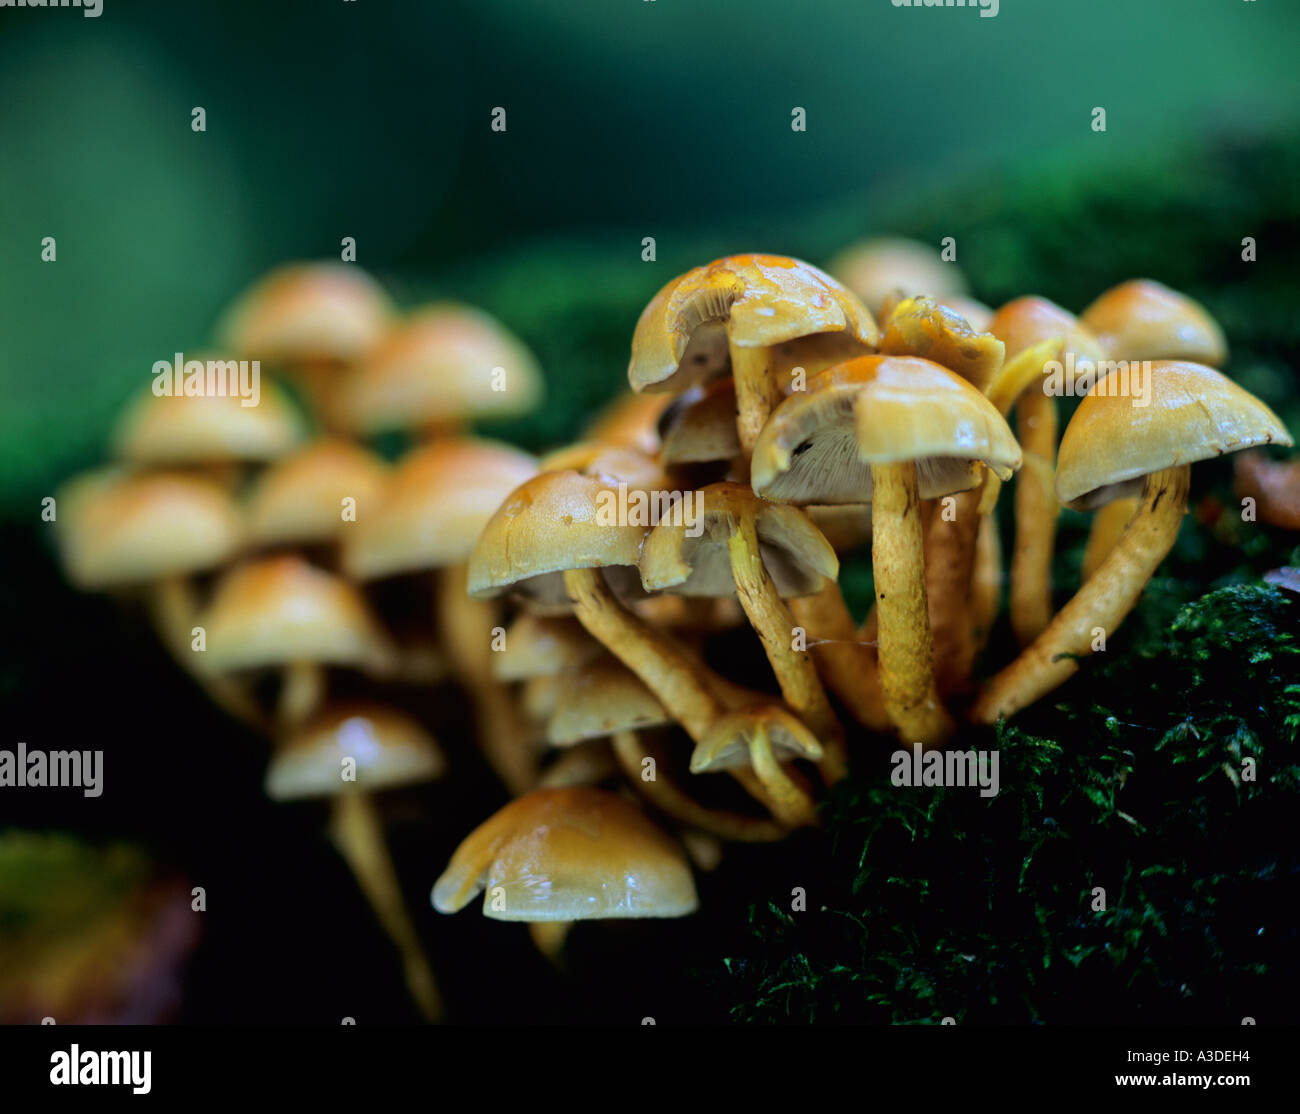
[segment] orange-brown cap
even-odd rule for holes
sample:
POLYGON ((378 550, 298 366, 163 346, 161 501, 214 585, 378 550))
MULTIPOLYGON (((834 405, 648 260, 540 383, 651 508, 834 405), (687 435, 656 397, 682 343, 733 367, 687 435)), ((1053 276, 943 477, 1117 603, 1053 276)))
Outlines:
POLYGON ((1062 338, 1065 344, 1062 358, 1072 352, 1076 360, 1095 362, 1106 359, 1108 354, 1105 345, 1072 314, 1053 302, 1037 296, 1025 296, 1016 299, 999 308, 988 327, 989 331, 1005 342, 1005 359, 1009 361, 1026 349, 1045 340, 1062 338))
POLYGON ((246 506, 251 541, 259 545, 309 544, 331 540, 375 512, 388 472, 384 460, 363 447, 344 441, 330 439, 315 442, 270 466, 257 479, 246 506))
POLYGON ((643 729, 672 723, 672 719, 654 695, 632 671, 611 655, 603 655, 567 674, 560 687, 557 703, 548 723, 547 740, 552 746, 568 746, 621 731, 643 729))
POLYGON ((1089 306, 1080 317, 1080 323, 1097 335, 1113 360, 1188 360, 1219 368, 1227 360, 1227 344, 1221 327, 1200 304, 1180 293, 1152 280, 1134 279, 1111 288, 1089 306))

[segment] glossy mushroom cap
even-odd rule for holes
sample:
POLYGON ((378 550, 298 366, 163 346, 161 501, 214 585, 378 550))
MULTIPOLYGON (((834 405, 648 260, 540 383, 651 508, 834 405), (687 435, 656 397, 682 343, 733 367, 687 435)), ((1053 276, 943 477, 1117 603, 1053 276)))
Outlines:
POLYGON ((492 655, 493 674, 500 681, 523 681, 531 678, 557 676, 581 667, 603 652, 601 646, 576 619, 566 616, 544 616, 524 612, 506 629, 504 649, 492 655))
POLYGON ((518 415, 530 410, 541 400, 542 376, 531 353, 489 315, 467 306, 440 302, 412 314, 380 339, 341 380, 335 402, 335 419, 344 427, 365 435, 393 429, 409 429, 441 422, 518 415))
POLYGON ((672 464, 724 461, 741 456, 742 449, 736 427, 737 402, 734 381, 725 377, 706 387, 693 388, 678 398, 661 418, 662 456, 665 462, 672 464))
POLYGON ((889 238, 868 240, 850 247, 834 258, 827 269, 874 311, 893 293, 900 292, 904 297, 927 296, 943 301, 947 295, 962 295, 968 286, 957 264, 943 261, 935 246, 905 239, 889 238))
POLYGON ((233 557, 243 542, 242 521, 228 493, 213 481, 195 475, 158 473, 136 475, 107 469, 73 480, 57 497, 56 535, 69 579, 81 589, 98 589, 140 583, 211 568, 233 557))
POLYGON ((1151 364, 1150 405, 1139 405, 1139 394, 1119 394, 1114 371, 1096 384, 1080 403, 1061 440, 1056 477, 1057 500, 1076 509, 1086 510, 1140 491, 1143 478, 1150 473, 1270 443, 1292 445, 1291 438, 1276 415, 1264 403, 1215 370, 1192 362, 1161 361, 1151 364))
POLYGON ((987 329, 1005 343, 1005 359, 1009 361, 1031 346, 1045 340, 1061 338, 1065 341, 1064 353, 1073 352, 1076 360, 1095 362, 1106 359, 1108 355, 1105 345, 1072 314, 1049 300, 1036 296, 1026 296, 1014 300, 999 308, 987 329))
POLYGON ((823 755, 823 749, 811 731, 793 714, 776 704, 764 704, 731 712, 719 718, 693 752, 690 767, 692 773, 714 772, 748 766, 751 762, 749 743, 757 730, 765 732, 778 759, 804 759, 817 762, 823 755))
POLYGON ((866 350, 873 349, 879 337, 872 315, 848 290, 816 267, 788 257, 765 255, 740 255, 723 258, 688 272, 667 284, 645 308, 636 327, 628 373, 631 386, 636 392, 678 392, 726 375, 729 364, 728 337, 740 347, 772 347, 816 334, 846 333, 866 350))
MULTIPOLYGON (((491 598, 513 589, 547 606, 557 607, 568 601, 561 574, 570 569, 631 567, 636 565, 642 541, 651 523, 634 521, 631 514, 621 514, 618 483, 623 478, 609 473, 610 457, 603 455, 594 458, 598 476, 570 470, 544 472, 515 489, 494 513, 480 535, 468 562, 468 591, 474 598, 491 598)), ((629 470, 645 476, 653 465, 629 460, 629 470)), ((637 490, 635 480, 628 490, 637 490)))
POLYGON ((132 463, 155 466, 188 465, 271 460, 284 456, 301 443, 305 435, 305 424, 282 391, 262 377, 257 405, 245 406, 239 395, 155 396, 151 389, 140 394, 127 408, 114 429, 113 444, 115 455, 132 463))
POLYGON ((393 312, 390 300, 374 280, 356 265, 339 263, 300 263, 277 268, 247 290, 228 311, 217 331, 236 352, 276 366, 312 361, 352 361, 373 345, 389 326, 393 312))
POLYGON ((507 805, 466 838, 433 888, 432 903, 439 912, 453 913, 465 907, 480 892, 485 892, 483 915, 497 920, 535 922, 599 919, 684 916, 697 910, 698 900, 684 851, 632 804, 614 794, 591 788, 537 790, 507 805))
POLYGON ((560 687, 557 704, 548 723, 547 740, 552 746, 567 746, 625 731, 660 726, 673 722, 671 716, 638 677, 612 655, 603 655, 565 677, 560 687))
POLYGON ((265 792, 274 800, 329 796, 343 793, 376 791, 435 779, 443 774, 446 759, 435 741, 418 723, 396 710, 370 705, 334 707, 309 722, 276 747, 266 773, 265 792), (343 780, 343 759, 353 759, 356 780, 343 780))
POLYGON ((462 438, 436 441, 410 450, 390 474, 377 503, 368 514, 360 515, 346 532, 342 563, 350 575, 362 581, 465 562, 495 508, 520 484, 538 472, 534 458, 505 444, 481 439, 462 438))
POLYGON ((1084 311, 1079 320, 1099 338, 1113 360, 1187 360, 1220 368, 1227 358, 1227 343, 1221 328, 1199 303, 1155 281, 1137 279, 1123 283, 1105 292, 1084 311))
POLYGON ((355 588, 343 580, 312 566, 297 556, 280 556, 249 562, 226 573, 217 584, 211 602, 198 623, 206 629, 208 665, 215 671, 261 668, 305 662, 383 669, 391 665, 392 653, 388 640, 355 588))
POLYGON ((816 593, 838 575, 838 560, 832 547, 806 514, 792 506, 760 499, 747 486, 720 482, 699 491, 701 523, 685 523, 683 514, 661 521, 649 534, 643 544, 639 568, 646 591, 667 590, 686 596, 718 597, 735 595, 737 590, 729 557, 729 538, 742 518, 752 518, 755 524, 762 561, 782 597, 802 596, 816 593))
POLYGON ((979 461, 1004 480, 1021 464, 1020 448, 1003 418, 983 394, 950 370, 918 357, 864 357, 826 371, 808 383, 808 391, 791 395, 775 409, 756 442, 751 463, 752 490, 766 499, 797 504, 868 503, 872 497, 870 464, 912 461, 916 464, 920 498, 933 498, 974 487, 979 478, 971 463, 979 461))
POLYGON ((885 322, 880 349, 882 354, 918 356, 942 365, 984 391, 1003 364, 1005 349, 1004 342, 991 333, 978 331, 957 312, 926 297, 911 297, 899 303, 885 322))
POLYGON ((385 462, 366 448, 343 441, 323 439, 277 462, 260 475, 249 498, 247 511, 251 541, 261 545, 308 544, 331 540, 375 512, 388 472, 385 462), (344 498, 354 500, 355 521, 344 519, 344 498))
POLYGON ((668 480, 662 466, 656 458, 629 448, 590 441, 565 446, 546 455, 539 462, 539 469, 544 472, 571 470, 613 486, 623 483, 633 490, 650 491, 664 486, 668 480))

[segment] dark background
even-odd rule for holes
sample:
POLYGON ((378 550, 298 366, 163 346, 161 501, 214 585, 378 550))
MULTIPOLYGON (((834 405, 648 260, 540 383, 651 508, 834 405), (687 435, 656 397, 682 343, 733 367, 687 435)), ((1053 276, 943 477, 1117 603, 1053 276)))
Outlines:
MULTIPOLYGON (((321 838, 324 815, 312 806, 274 806, 260 795, 265 745, 213 711, 154 644, 138 615, 62 586, 38 508, 63 478, 100 460, 114 412, 162 357, 205 343, 217 313, 244 284, 284 259, 336 257, 343 235, 405 305, 449 293, 487 306, 539 352, 552 389, 542 413, 505 430, 535 449, 571 434, 598 403, 620 389, 637 310, 671 274, 720 253, 758 248, 824 260, 861 234, 954 235, 976 293, 993 302, 1033 289, 1077 309, 1109 283, 1143 272, 1204 297, 1234 341, 1234 375, 1284 412, 1295 396, 1277 361, 1294 348, 1295 129, 1300 101, 1300 24, 1292 1, 1188 0, 1176 3, 1004 3, 993 20, 969 10, 894 9, 887 1, 486 0, 434 3, 105 2, 99 20, 73 10, 0 10, 0 538, 5 568, 0 676, 5 745, 106 749, 105 796, 5 792, 0 824, 72 830, 94 841, 133 838, 210 895, 182 1017, 189 1021, 412 1020, 395 960, 342 866, 321 838), (1240 267, 1240 236, 1261 236, 1259 270, 1240 267), (44 235, 58 237, 58 263, 40 262, 44 235), (641 237, 657 237, 659 261, 641 262, 641 237), (507 108, 508 132, 489 130, 492 107, 507 108), (1090 130, 1092 106, 1107 108, 1108 132, 1090 130), (792 107, 807 109, 807 133, 790 131, 792 107), (193 106, 207 109, 207 132, 190 131, 193 106)), ((701 882, 712 917, 629 928, 579 927, 571 953, 583 977, 562 982, 533 955, 521 930, 467 912, 438 919, 426 896, 453 845, 501 799, 474 755, 454 748, 450 780, 390 802, 393 846, 412 907, 460 1021, 717 1017, 692 964, 720 955, 747 902, 790 892, 780 863, 701 882)))

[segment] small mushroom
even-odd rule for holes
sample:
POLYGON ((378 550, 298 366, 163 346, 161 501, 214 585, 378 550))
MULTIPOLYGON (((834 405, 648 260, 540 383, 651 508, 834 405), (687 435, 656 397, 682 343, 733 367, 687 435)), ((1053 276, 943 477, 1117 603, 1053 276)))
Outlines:
POLYGON ((842 733, 808 652, 794 648, 794 623, 782 601, 783 597, 812 595, 838 575, 838 561, 832 548, 807 516, 795 508, 762 500, 746 486, 725 483, 707 486, 698 493, 702 507, 698 521, 687 523, 685 514, 667 518, 653 528, 643 543, 639 566, 644 587, 649 591, 669 591, 693 597, 737 596, 763 646, 787 705, 809 725, 827 753, 823 771, 829 781, 837 781, 847 773, 842 733))
POLYGON ((673 400, 667 395, 644 395, 626 391, 600 411, 584 429, 581 440, 629 448, 649 456, 658 452, 661 446, 659 424, 665 410, 673 400))
POLYGON ((662 459, 669 464, 706 463, 732 460, 743 454, 736 426, 737 403, 734 380, 727 378, 715 381, 707 386, 693 388, 677 398, 661 417, 662 459))
POLYGON ((783 759, 802 759, 819 762, 823 755, 822 747, 805 725, 791 713, 774 704, 763 704, 731 712, 717 720, 706 736, 696 747, 691 760, 692 773, 701 773, 750 765, 770 795, 774 813, 780 821, 790 827, 816 825, 816 807, 809 793, 782 764, 783 759))
POLYGON ((537 790, 508 804, 468 836, 457 849, 432 891, 432 905, 441 913, 456 913, 484 891, 483 915, 495 920, 539 922, 686 916, 698 909, 698 900, 687 860, 680 847, 633 805, 617 795, 594 788, 537 790))
POLYGON ((882 238, 864 241, 847 248, 829 263, 828 271, 847 286, 874 312, 893 294, 900 293, 904 297, 923 295, 943 301, 949 296, 964 295, 968 287, 958 265, 942 260, 936 246, 899 238, 882 238))
POLYGON ((1190 466, 1194 462, 1268 443, 1291 445, 1291 438, 1271 409, 1213 369, 1188 362, 1163 361, 1152 364, 1150 406, 1135 405, 1136 400, 1108 390, 1104 379, 1083 398, 1062 438, 1055 489, 1060 502, 1077 509, 1090 509, 1140 490, 1140 503, 1121 538, 1095 572, 1026 649, 991 680, 970 713, 976 722, 990 723, 1014 713, 1056 688, 1079 669, 1079 659, 1089 654, 1098 630, 1109 638, 1136 603, 1141 591, 1175 542, 1187 502, 1190 466))
POLYGON ((279 801, 321 797, 331 799, 331 836, 352 871, 378 920, 402 956, 408 989, 427 1020, 439 1021, 442 1007, 437 984, 406 909, 373 794, 382 790, 440 778, 446 762, 435 741, 417 724, 393 710, 369 706, 344 706, 327 711, 288 735, 275 750, 267 770, 265 786, 268 796, 279 801))
POLYGON ((724 376, 729 368, 736 385, 738 438, 744 451, 749 453, 763 424, 780 397, 772 349, 778 345, 826 333, 847 333, 866 353, 879 341, 874 320, 854 295, 825 273, 798 260, 772 255, 736 255, 694 269, 667 284, 646 307, 636 326, 628 375, 635 392, 679 392, 724 376))
POLYGON ((291 729, 305 720, 323 704, 326 665, 353 667, 382 674, 394 667, 394 649, 355 587, 291 554, 252 560, 223 574, 197 624, 206 630, 208 668, 221 673, 271 668, 284 671, 276 714, 283 729, 291 729))
POLYGON ((505 631, 504 648, 493 655, 493 672, 499 681, 524 681, 536 677, 555 677, 579 668, 600 655, 602 648, 574 618, 567 616, 542 616, 525 612, 516 618, 505 631))
POLYGON ((881 354, 923 357, 944 366, 983 392, 1004 363, 1004 343, 990 332, 977 331, 957 312, 926 297, 910 297, 899 303, 884 322, 880 350, 881 354))
POLYGON ((1222 329, 1201 304, 1153 280, 1135 279, 1120 284, 1103 293, 1079 317, 1080 324, 1094 333, 1105 347, 1110 359, 1119 361, 1184 360, 1218 368, 1227 361, 1227 345, 1222 329))
POLYGON ((773 415, 756 444, 752 462, 752 487, 763 498, 799 503, 870 502, 872 506, 872 547, 882 693, 890 717, 905 739, 926 744, 940 742, 953 726, 936 693, 926 595, 920 500, 971 488, 978 482, 977 461, 1004 479, 1020 464, 1020 451, 1004 420, 984 396, 958 376, 936 364, 916 357, 862 357, 816 376, 806 393, 789 397, 773 415))
POLYGON ((334 420, 340 427, 359 434, 374 434, 390 430, 420 430, 427 434, 460 433, 469 419, 514 416, 530 411, 542 397, 542 376, 531 353, 490 316, 472 307, 440 302, 409 314, 374 343, 342 378, 334 395, 334 420))

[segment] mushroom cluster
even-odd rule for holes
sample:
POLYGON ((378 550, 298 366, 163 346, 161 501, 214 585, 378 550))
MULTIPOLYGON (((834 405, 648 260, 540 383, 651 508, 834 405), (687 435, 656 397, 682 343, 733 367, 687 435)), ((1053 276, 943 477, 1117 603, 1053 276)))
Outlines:
POLYGON ((117 465, 69 485, 58 521, 68 575, 82 588, 142 591, 169 649, 221 705, 275 739, 266 788, 274 798, 328 797, 335 839, 404 960, 413 997, 434 1018, 439 998, 385 848, 376 792, 441 775, 444 757, 408 697, 438 684, 459 693, 478 747, 512 800, 467 836, 431 889, 434 908, 452 914, 481 894, 486 917, 528 924, 539 947, 554 959, 575 920, 686 916, 698 906, 692 871, 713 869, 731 842, 771 842, 818 823, 818 799, 856 763, 881 756, 881 742, 945 746, 962 723, 989 724, 1042 698, 1080 668, 1099 630, 1115 631, 1173 544, 1186 506, 1191 463, 1291 438, 1273 412, 1215 369, 1227 360, 1223 333, 1199 304, 1152 281, 1123 282, 1077 316, 1040 297, 1020 297, 995 311, 971 299, 959 270, 922 245, 878 240, 845 251, 826 272, 794 258, 750 253, 719 259, 668 282, 645 307, 632 336, 627 391, 589 419, 578 441, 539 458, 468 432, 473 419, 525 411, 540 397, 541 375, 523 347, 481 312, 446 303, 403 314, 354 266, 283 267, 244 295, 226 317, 220 340, 236 357, 261 359, 306 404, 307 420, 273 384, 251 408, 225 398, 141 398, 116 437, 117 465), (1059 506, 1095 511, 1080 590, 1058 611, 1051 574, 1059 506), (869 557, 875 600, 860 622, 840 591, 840 561, 869 557), (1019 656, 1007 663, 982 663, 1005 583, 1019 656), (1086 390, 1060 436, 1060 369, 1089 368, 1086 390), (1013 483, 1014 546, 1006 579, 995 510, 1005 483, 1013 483), (410 444, 394 462, 376 452, 374 438, 398 431, 410 444))

